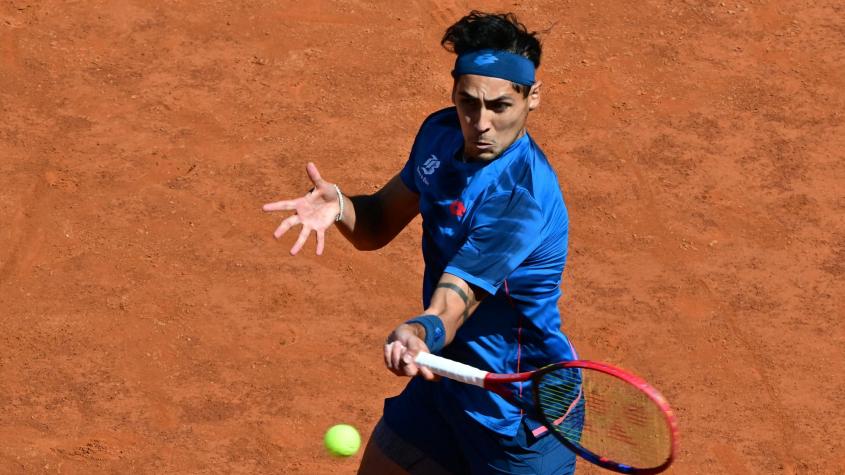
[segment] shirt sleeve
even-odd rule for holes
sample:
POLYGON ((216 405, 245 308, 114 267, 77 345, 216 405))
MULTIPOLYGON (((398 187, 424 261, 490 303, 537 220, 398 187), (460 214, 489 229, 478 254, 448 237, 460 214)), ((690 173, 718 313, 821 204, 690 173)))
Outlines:
POLYGON ((419 194, 419 191, 416 185, 415 180, 415 151, 416 147, 413 147, 410 155, 408 160, 403 168, 400 173, 400 178, 406 187, 410 190, 416 194, 419 194))
POLYGON ((416 183, 416 175, 417 159, 420 155, 424 142, 423 135, 426 134, 428 124, 437 113, 431 115, 422 123, 413 143, 408 160, 400 173, 400 178, 405 185, 410 190, 416 194, 420 193, 416 183))
POLYGON ((467 239, 447 266, 444 272, 454 275, 492 294, 496 293, 504 281, 539 245, 542 240, 544 225, 543 213, 535 199, 523 187, 510 191, 497 193, 484 200, 474 215, 467 239))

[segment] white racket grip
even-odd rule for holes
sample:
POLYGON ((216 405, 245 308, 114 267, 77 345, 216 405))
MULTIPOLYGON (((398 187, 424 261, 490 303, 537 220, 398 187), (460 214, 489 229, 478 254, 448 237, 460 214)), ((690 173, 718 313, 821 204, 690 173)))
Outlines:
POLYGON ((461 382, 478 386, 483 387, 485 378, 488 374, 487 372, 462 363, 456 362, 439 356, 424 352, 419 352, 415 359, 416 364, 427 368, 437 375, 461 382))

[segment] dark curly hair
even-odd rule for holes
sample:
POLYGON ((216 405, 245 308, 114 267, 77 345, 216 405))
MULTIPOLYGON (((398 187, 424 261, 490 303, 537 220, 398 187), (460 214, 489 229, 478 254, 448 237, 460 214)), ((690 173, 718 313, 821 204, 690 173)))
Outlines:
POLYGON ((441 41, 441 45, 449 51, 460 55, 464 53, 482 49, 493 49, 502 50, 521 55, 531 60, 537 69, 540 65, 540 60, 542 51, 540 42, 537 36, 537 32, 529 32, 524 24, 520 23, 513 13, 487 13, 474 10, 447 29, 441 41))
MULTIPOLYGON (((534 64, 535 69, 539 67, 542 50, 541 44, 537 36, 537 32, 529 32, 524 24, 520 23, 513 13, 489 13, 473 10, 447 29, 441 41, 441 45, 447 50, 458 55, 482 49, 493 49, 506 51, 526 57, 534 64)), ((515 84, 514 88, 527 97, 531 87, 515 84)))

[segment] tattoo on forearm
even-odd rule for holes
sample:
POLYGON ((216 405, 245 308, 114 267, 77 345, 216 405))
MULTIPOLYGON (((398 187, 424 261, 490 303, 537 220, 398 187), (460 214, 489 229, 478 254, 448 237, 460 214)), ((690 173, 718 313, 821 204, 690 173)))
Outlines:
POLYGON ((469 309, 472 303, 474 303, 474 299, 471 299, 458 285, 451 283, 439 283, 436 288, 443 288, 448 289, 453 291, 461 298, 465 305, 465 307, 462 316, 462 324, 468 318, 469 314, 469 309))

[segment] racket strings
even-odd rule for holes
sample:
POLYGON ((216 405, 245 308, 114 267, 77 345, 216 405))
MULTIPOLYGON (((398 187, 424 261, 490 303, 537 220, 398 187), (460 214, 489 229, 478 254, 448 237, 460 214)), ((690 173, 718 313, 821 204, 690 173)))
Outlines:
POLYGON ((576 368, 560 368, 554 371, 544 374, 537 387, 540 406, 548 425, 569 441, 597 455, 618 463, 640 468, 658 467, 672 455, 670 429, 661 410, 646 394, 620 379, 602 372, 576 368))

